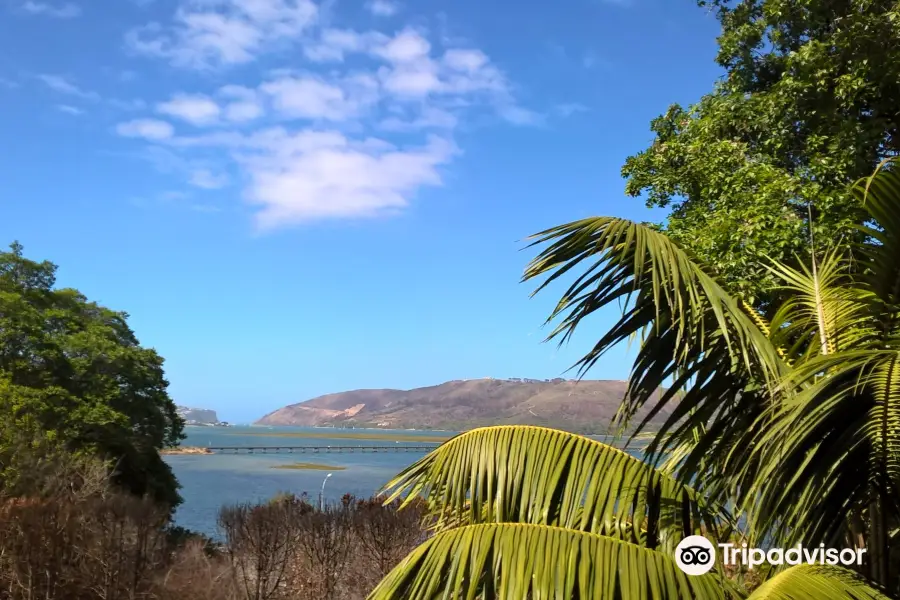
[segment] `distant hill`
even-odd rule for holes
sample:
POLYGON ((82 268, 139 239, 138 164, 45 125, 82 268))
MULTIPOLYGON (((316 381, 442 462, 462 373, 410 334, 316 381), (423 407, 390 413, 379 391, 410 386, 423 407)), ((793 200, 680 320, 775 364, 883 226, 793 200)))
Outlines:
MULTIPOLYGON (((367 389, 330 394, 281 408, 259 419, 255 424, 274 426, 307 426, 366 427, 465 430, 475 427, 502 424, 523 424, 542 425, 582 433, 605 433, 626 392, 626 382, 617 380, 564 380, 486 379, 450 381, 439 385, 409 390, 381 389, 367 389)), ((658 415, 654 420, 661 422, 666 415, 658 415)))
POLYGON ((188 425, 211 425, 219 423, 217 415, 214 410, 197 408, 192 408, 181 406, 176 407, 178 413, 185 421, 188 425))

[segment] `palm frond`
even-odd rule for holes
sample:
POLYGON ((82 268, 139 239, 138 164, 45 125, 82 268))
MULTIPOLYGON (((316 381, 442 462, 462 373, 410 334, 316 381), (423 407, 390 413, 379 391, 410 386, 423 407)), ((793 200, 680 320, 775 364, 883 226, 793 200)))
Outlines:
POLYGON ((691 577, 682 573, 670 555, 592 533, 532 524, 495 523, 465 526, 440 533, 417 548, 392 571, 369 596, 369 600, 428 600, 437 599, 530 600, 540 598, 546 600, 610 600, 655 600, 696 599, 713 600, 726 597, 727 584, 713 573, 691 577))
POLYGON ((407 502, 422 497, 436 516, 438 530, 465 524, 512 522, 557 526, 601 534, 651 548, 673 549, 684 536, 703 531, 712 537, 729 522, 727 515, 704 502, 689 488, 627 453, 592 439, 557 430, 532 426, 498 426, 471 430, 455 437, 406 469, 387 485, 390 501, 403 496, 407 502))
POLYGON ((814 356, 832 353, 853 347, 859 340, 870 336, 871 328, 865 318, 867 314, 866 294, 853 284, 850 274, 850 261, 837 246, 826 252, 816 261, 814 270, 802 265, 797 269, 778 262, 769 266, 769 270, 783 282, 781 289, 788 293, 772 320, 772 338, 777 347, 789 347, 789 356, 795 359, 806 360, 814 356))
MULTIPOLYGON (((628 316, 635 316, 626 307, 618 326, 625 326, 629 334, 639 331, 641 327, 652 326, 663 311, 672 316, 666 325, 677 333, 678 348, 687 353, 689 344, 708 349, 711 343, 710 336, 721 337, 733 354, 748 367, 765 366, 773 374, 780 371, 780 362, 763 334, 740 308, 737 301, 667 236, 647 226, 622 219, 607 217, 593 217, 560 226, 533 235, 529 247, 553 242, 526 266, 523 282, 551 274, 532 294, 537 293, 585 261, 592 262, 566 291, 547 321, 552 321, 568 313, 548 337, 561 337, 562 343, 571 336, 581 321, 602 306, 622 300, 629 305, 633 296, 646 295, 656 310, 642 316, 640 324, 628 321, 628 316), (707 316, 712 316, 714 328, 706 328, 707 316)), ((603 352, 628 334, 620 330, 613 339, 604 338, 595 349, 578 363, 581 372, 590 367, 603 352)))
POLYGON ((636 335, 642 336, 639 352, 630 374, 628 392, 618 419, 624 425, 645 405, 650 406, 644 418, 633 430, 641 431, 651 419, 671 408, 660 429, 660 434, 647 449, 648 460, 655 463, 671 449, 693 447, 681 464, 680 479, 710 480, 700 476, 703 470, 722 474, 747 461, 739 454, 750 445, 747 440, 756 434, 757 420, 773 396, 765 391, 787 368, 767 336, 716 279, 663 233, 627 220, 599 216, 566 224, 534 235, 532 245, 549 243, 526 268, 524 281, 548 275, 535 294, 579 267, 582 272, 567 289, 547 321, 560 321, 548 338, 566 342, 586 318, 612 303, 621 310, 621 317, 576 365, 582 375, 611 347, 636 335), (694 444, 697 423, 713 423, 699 444, 694 444))
MULTIPOLYGON (((773 325, 760 311, 745 300, 741 300, 740 304, 744 311, 751 319, 756 326, 765 336, 771 340, 773 339, 773 325)), ((791 361, 784 348, 777 343, 772 342, 779 357, 789 366, 791 361)))
POLYGON ((870 222, 864 229, 871 241, 858 248, 866 270, 864 274, 868 287, 880 302, 873 312, 873 317, 880 326, 882 339, 889 338, 896 344, 900 319, 900 175, 891 160, 882 164, 873 175, 858 182, 853 189, 854 193, 860 200, 870 222))
POLYGON ((869 349, 842 352, 817 357, 796 367, 783 385, 801 390, 773 412, 767 430, 757 441, 758 480, 746 497, 751 526, 761 534, 782 536, 790 542, 801 541, 805 544, 839 543, 845 534, 846 518, 854 507, 866 506, 875 496, 885 500, 884 510, 897 520, 900 516, 900 351, 869 349))
POLYGON ((767 581, 753 592, 746 600, 890 600, 887 596, 873 587, 859 575, 841 567, 820 565, 798 565, 787 569, 767 581))

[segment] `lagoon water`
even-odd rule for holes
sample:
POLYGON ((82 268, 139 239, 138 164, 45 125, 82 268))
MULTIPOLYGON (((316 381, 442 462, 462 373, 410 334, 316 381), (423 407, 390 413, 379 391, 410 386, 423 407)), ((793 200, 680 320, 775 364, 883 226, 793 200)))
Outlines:
MULTIPOLYGON (((218 538, 217 515, 223 505, 267 500, 280 492, 307 493, 313 502, 317 502, 325 475, 332 473, 326 485, 324 497, 326 501, 335 501, 347 493, 360 497, 369 497, 404 468, 424 456, 424 452, 334 453, 307 453, 181 455, 169 455, 165 457, 182 485, 181 494, 184 499, 175 516, 176 524, 218 538), (273 466, 305 462, 345 468, 341 470, 306 470, 273 468, 273 466)), ((370 429, 341 429, 257 426, 231 427, 209 427, 195 426, 185 428, 187 438, 181 443, 186 446, 379 446, 416 445, 411 441, 328 438, 329 433, 389 436, 393 434, 405 440, 415 437, 451 436, 452 432, 370 429), (271 434, 311 434, 317 437, 292 437, 271 434)), ((588 436, 603 441, 613 441, 603 436, 588 436)), ((633 455, 639 457, 640 451, 628 450, 633 455)))
MULTIPOLYGON (((183 455, 170 455, 165 457, 182 485, 181 494, 184 499, 175 516, 176 524, 218 538, 216 519, 221 505, 267 500, 279 492, 306 493, 316 502, 326 474, 332 473, 325 487, 325 501, 335 501, 347 492, 365 498, 375 493, 398 472, 425 454, 420 452, 342 453, 298 453, 183 455), (307 462, 341 467, 345 470, 300 470, 271 468, 298 462, 307 462)), ((397 446, 394 440, 285 437, 270 435, 274 433, 314 433, 318 436, 334 432, 347 433, 351 430, 286 427, 195 427, 186 427, 183 446, 313 446, 397 446)), ((411 436, 435 436, 435 431, 397 431, 378 429, 370 432, 382 435, 394 433, 407 439, 411 436)), ((353 433, 365 433, 369 431, 356 429, 353 433)), ((407 445, 413 442, 398 442, 407 445)))

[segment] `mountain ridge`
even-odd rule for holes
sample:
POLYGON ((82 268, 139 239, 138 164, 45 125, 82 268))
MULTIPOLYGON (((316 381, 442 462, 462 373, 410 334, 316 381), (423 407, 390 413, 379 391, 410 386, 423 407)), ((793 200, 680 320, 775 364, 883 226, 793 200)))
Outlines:
MULTIPOLYGON (((256 425, 287 426, 379 427, 383 428, 464 430, 482 426, 506 424, 541 425, 582 433, 606 433, 610 423, 626 393, 627 382, 622 380, 567 380, 559 378, 551 380, 482 378, 450 381, 435 385, 407 390, 391 389, 361 389, 328 394, 283 407, 269 413, 256 421, 256 425)), ((649 426, 659 425, 670 412, 666 411, 654 417, 649 426)), ((647 414, 645 409, 637 417, 647 414)))

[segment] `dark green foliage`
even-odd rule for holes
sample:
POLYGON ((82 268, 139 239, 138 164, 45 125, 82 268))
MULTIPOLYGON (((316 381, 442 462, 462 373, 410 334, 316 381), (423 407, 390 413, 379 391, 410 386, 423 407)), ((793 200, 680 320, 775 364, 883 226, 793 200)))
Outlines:
POLYGON ((667 234, 705 263, 714 267, 733 291, 750 300, 769 300, 774 277, 766 268, 770 258, 783 263, 809 256, 809 213, 813 215, 813 233, 821 239, 858 238, 854 225, 859 223, 858 203, 847 190, 852 182, 871 173, 880 160, 898 153, 900 118, 900 22, 896 0, 701 0, 699 4, 715 11, 722 25, 717 60, 727 75, 695 105, 685 108, 675 104, 650 124, 656 137, 649 148, 627 159, 623 170, 629 195, 644 195, 648 205, 671 208, 665 227, 667 234))
POLYGON ((13 243, 10 252, 0 253, 0 422, 0 472, 5 488, 22 472, 16 466, 18 449, 29 448, 38 456, 51 447, 73 452, 99 456, 111 464, 113 481, 136 495, 146 495, 173 508, 180 500, 176 479, 157 451, 176 444, 183 438, 183 424, 167 391, 162 359, 154 350, 141 347, 126 321, 127 315, 93 303, 75 289, 54 289, 56 266, 46 261, 38 263, 23 257, 21 244, 13 243))

